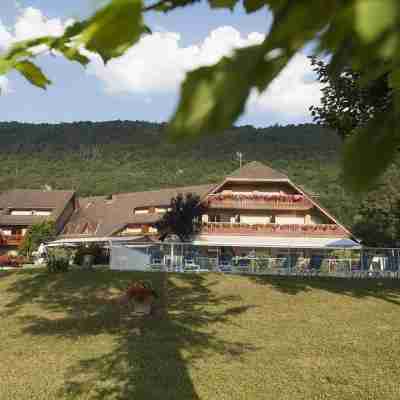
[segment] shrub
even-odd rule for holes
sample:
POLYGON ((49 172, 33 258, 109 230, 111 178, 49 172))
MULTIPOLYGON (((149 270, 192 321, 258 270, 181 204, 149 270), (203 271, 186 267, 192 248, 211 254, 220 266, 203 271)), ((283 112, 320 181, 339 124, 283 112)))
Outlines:
POLYGON ((104 249, 98 244, 91 244, 89 245, 80 245, 77 249, 75 253, 74 259, 74 263, 78 265, 83 265, 84 255, 93 255, 93 264, 107 264, 109 260, 105 253, 104 249))
POLYGON ((53 249, 49 250, 48 255, 47 267, 49 272, 64 272, 68 271, 69 267, 70 255, 68 251, 64 249, 60 248, 56 248, 58 249, 53 249))

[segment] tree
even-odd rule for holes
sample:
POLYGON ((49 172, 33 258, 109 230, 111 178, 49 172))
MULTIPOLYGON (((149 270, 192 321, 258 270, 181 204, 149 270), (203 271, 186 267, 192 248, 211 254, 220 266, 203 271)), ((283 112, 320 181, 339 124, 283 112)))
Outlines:
POLYGON ((31 226, 29 230, 25 235, 22 243, 19 248, 20 253, 25 255, 29 257, 33 252, 37 250, 40 244, 53 240, 56 236, 55 225, 53 221, 45 221, 40 223, 37 223, 31 226))
POLYGON ((357 72, 346 66, 338 73, 332 73, 329 63, 326 63, 316 57, 311 57, 311 63, 320 83, 323 85, 321 103, 320 105, 311 106, 310 109, 314 122, 332 129, 338 133, 340 137, 344 139, 355 133, 356 129, 364 127, 378 114, 387 111, 393 99, 393 92, 389 85, 387 73, 367 83, 363 82, 366 72, 357 72))
POLYGON ((186 194, 186 196, 179 194, 174 198, 171 199, 170 208, 154 226, 156 227, 160 234, 159 240, 163 241, 170 235, 177 235, 181 241, 188 241, 198 230, 199 224, 201 217, 204 212, 204 208, 200 201, 200 196, 191 193, 186 194))
MULTIPOLYGON (((181 98, 175 113, 170 122, 168 130, 172 138, 195 137, 206 132, 217 132, 230 127, 244 111, 246 102, 252 91, 264 91, 298 51, 311 44, 313 55, 329 54, 331 58, 331 71, 337 75, 346 65, 356 71, 368 71, 362 79, 366 85, 385 76, 393 94, 386 108, 372 117, 347 141, 344 157, 346 182, 358 191, 364 189, 388 167, 394 158, 400 140, 399 129, 400 103, 400 54, 399 50, 400 34, 400 2, 393 0, 208 0, 210 7, 234 9, 241 2, 248 14, 267 7, 273 17, 272 27, 261 43, 237 50, 229 57, 225 57, 213 66, 202 67, 188 73, 181 90, 181 98), (378 152, 380 157, 372 157, 378 152)), ((89 62, 88 51, 99 54, 105 62, 121 55, 150 30, 143 22, 143 14, 150 12, 169 12, 195 3, 199 0, 157 0, 150 4, 137 0, 109 0, 86 20, 76 22, 69 26, 61 37, 48 36, 16 43, 0 57, 0 75, 14 69, 35 85, 44 88, 51 82, 32 60, 43 46, 85 66, 89 62)))
POLYGON ((389 211, 380 208, 368 207, 364 205, 359 212, 358 220, 354 225, 352 231, 355 236, 360 239, 364 245, 372 247, 396 247, 398 243, 397 235, 398 231, 399 221, 395 214, 389 211))
POLYGON ((398 179, 398 172, 392 167, 385 175, 383 182, 375 186, 373 191, 370 191, 360 202, 358 207, 354 209, 354 222, 352 227, 352 231, 356 237, 362 240, 362 244, 373 247, 398 247, 400 238, 400 193, 393 183, 398 179))

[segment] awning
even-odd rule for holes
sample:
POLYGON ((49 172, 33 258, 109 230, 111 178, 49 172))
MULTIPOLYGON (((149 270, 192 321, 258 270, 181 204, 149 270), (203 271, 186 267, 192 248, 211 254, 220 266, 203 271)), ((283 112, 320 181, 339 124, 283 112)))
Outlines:
POLYGON ((146 242, 150 243, 149 239, 144 236, 128 236, 122 237, 124 236, 118 237, 115 236, 111 237, 92 237, 70 238, 58 239, 47 244, 47 247, 53 247, 72 246, 81 244, 98 243, 109 243, 110 241, 119 243, 128 242, 137 242, 142 244, 146 242))
POLYGON ((139 247, 147 247, 153 245, 162 244, 209 246, 259 248, 263 247, 288 248, 304 248, 357 249, 361 249, 362 246, 357 242, 347 238, 323 237, 302 237, 240 236, 200 235, 191 242, 172 242, 166 241, 164 242, 154 241, 145 236, 111 237, 94 237, 80 238, 60 239, 47 244, 48 247, 63 246, 74 246, 85 243, 109 243, 110 241, 115 244, 124 244, 139 247))
POLYGON ((361 249, 361 245, 355 241, 347 238, 321 237, 278 237, 244 236, 230 236, 204 235, 196 238, 192 243, 193 245, 204 246, 217 246, 240 247, 248 247, 252 248, 263 247, 290 248, 342 248, 361 249))

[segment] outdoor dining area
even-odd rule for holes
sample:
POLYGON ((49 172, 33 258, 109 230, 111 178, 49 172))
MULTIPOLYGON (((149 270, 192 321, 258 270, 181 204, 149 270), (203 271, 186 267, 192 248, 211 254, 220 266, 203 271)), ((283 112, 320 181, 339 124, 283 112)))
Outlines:
MULTIPOLYGON (((327 276, 361 278, 385 277, 392 278, 400 278, 400 249, 379 249, 359 248, 355 249, 323 248, 319 249, 313 248, 296 249, 290 248, 257 248, 213 247, 197 246, 190 244, 176 244, 166 243, 162 244, 123 246, 119 245, 119 252, 124 251, 124 261, 131 269, 185 273, 217 272, 231 274, 278 275, 305 276, 327 276)), ((112 253, 117 250, 112 247, 112 253)))

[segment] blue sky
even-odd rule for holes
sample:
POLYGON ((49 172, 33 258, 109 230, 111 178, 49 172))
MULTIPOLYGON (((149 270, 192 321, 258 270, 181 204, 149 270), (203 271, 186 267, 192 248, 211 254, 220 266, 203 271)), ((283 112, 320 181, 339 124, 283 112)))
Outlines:
MULTIPOLYGON (((167 14, 149 14, 146 21, 153 30, 153 35, 146 37, 119 60, 112 61, 105 68, 95 56, 86 70, 79 65, 68 62, 58 56, 46 55, 40 57, 38 62, 53 82, 46 92, 31 86, 15 73, 0 78, 3 90, 0 99, 0 120, 7 121, 55 122, 89 120, 95 121, 121 119, 130 120, 167 121, 173 111, 178 98, 179 86, 186 71, 201 65, 212 64, 234 48, 259 42, 270 26, 271 17, 266 10, 248 16, 240 7, 233 12, 222 10, 210 10, 206 4, 202 3, 167 14)), ((261 95, 253 94, 246 111, 238 123, 262 126, 310 121, 308 106, 319 101, 319 85, 311 79, 312 75, 307 58, 300 53, 278 80, 272 84, 267 93, 261 95)), ((0 23, 0 51, 4 50, 12 41, 46 33, 59 33, 69 19, 81 19, 93 10, 97 0, 19 0, 2 0, 0 23)))

